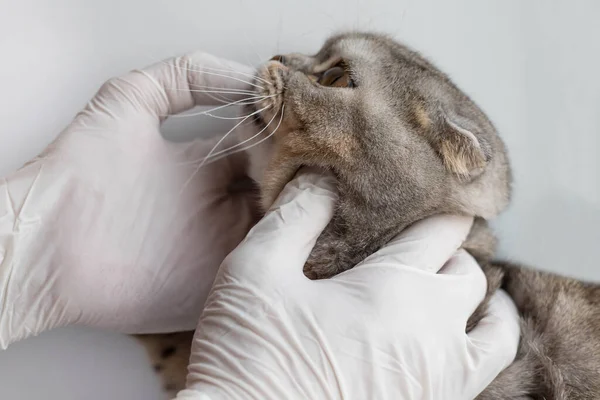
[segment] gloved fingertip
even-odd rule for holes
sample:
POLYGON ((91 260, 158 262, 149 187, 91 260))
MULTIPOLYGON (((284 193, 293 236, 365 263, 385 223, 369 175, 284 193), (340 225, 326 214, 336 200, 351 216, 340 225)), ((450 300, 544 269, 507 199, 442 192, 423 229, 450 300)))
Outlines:
POLYGON ((437 273, 460 247, 468 234, 473 222, 473 217, 443 214, 429 217, 413 224, 404 230, 376 253, 365 260, 364 263, 377 262, 388 262, 409 265, 427 272, 437 273))
POLYGON ((482 362, 490 362, 485 360, 491 358, 503 368, 507 367, 514 359, 517 353, 520 335, 520 317, 517 309, 511 298, 502 290, 498 290, 491 298, 488 307, 487 314, 468 335, 470 344, 474 350, 478 352, 482 362))
POLYGON ((292 201, 306 201, 310 202, 313 197, 315 201, 324 200, 328 204, 338 199, 335 179, 331 173, 312 167, 303 167, 298 171, 293 179, 287 184, 271 206, 270 210, 276 209, 292 201), (298 198, 298 193, 307 193, 309 198, 298 198))
POLYGON ((485 276, 479 265, 473 256, 463 249, 458 249, 439 271, 440 274, 455 275, 463 275, 470 274, 475 275, 483 281, 481 282, 485 282, 485 276))
POLYGON ((314 242, 332 218, 337 195, 335 188, 335 181, 331 176, 309 171, 303 171, 287 184, 264 217, 251 229, 244 242, 253 246, 269 243, 269 246, 277 251, 284 251, 289 257, 304 258, 308 257, 309 247, 314 246, 314 242))

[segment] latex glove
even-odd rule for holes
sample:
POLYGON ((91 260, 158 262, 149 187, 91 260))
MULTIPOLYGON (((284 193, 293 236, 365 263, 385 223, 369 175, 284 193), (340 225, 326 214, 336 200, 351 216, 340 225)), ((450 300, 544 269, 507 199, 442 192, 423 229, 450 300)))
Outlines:
MULTIPOLYGON (((194 91, 204 87, 248 89, 246 73, 254 72, 251 68, 200 53, 170 60, 107 82, 52 145, 40 156, 12 175, 0 180, 0 346, 4 348, 11 342, 52 328, 75 323, 133 333, 194 329, 218 267, 226 255, 241 241, 253 222, 249 195, 228 193, 228 184, 246 173, 242 159, 226 159, 202 168, 182 191, 184 185, 213 143, 201 142, 182 144, 166 142, 159 133, 159 126, 165 115, 181 112, 194 106, 217 103, 212 95, 194 91)), ((234 100, 242 97, 236 94, 227 94, 234 100)))
POLYGON ((388 245, 356 267, 328 280, 311 281, 304 277, 302 268, 318 236, 330 219, 336 195, 331 182, 317 174, 299 176, 287 186, 271 211, 250 232, 242 244, 226 258, 218 274, 195 334, 186 390, 179 393, 177 399, 262 399, 442 399, 447 400, 474 399, 515 357, 519 339, 518 315, 512 300, 503 292, 496 293, 490 305, 490 313, 469 335, 465 333, 466 322, 486 293, 486 281, 482 271, 472 257, 463 251, 456 252, 468 233, 472 220, 464 217, 442 216, 430 218, 412 226, 388 245))

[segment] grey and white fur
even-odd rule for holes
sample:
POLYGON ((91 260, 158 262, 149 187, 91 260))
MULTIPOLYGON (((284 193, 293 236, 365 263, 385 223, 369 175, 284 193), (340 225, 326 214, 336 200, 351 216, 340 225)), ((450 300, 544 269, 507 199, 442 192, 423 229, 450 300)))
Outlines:
POLYGON ((333 218, 318 240, 305 266, 305 274, 312 279, 327 278, 352 267, 371 254, 412 223, 438 213, 469 215, 477 218, 464 247, 479 261, 488 278, 488 294, 465 328, 468 332, 485 314, 488 297, 501 287, 513 298, 522 317, 522 336, 516 360, 494 380, 478 399, 514 399, 579 400, 600 398, 600 286, 494 260, 496 241, 486 222, 504 210, 510 201, 511 176, 506 149, 494 126, 479 107, 442 72, 418 53, 384 35, 352 32, 332 36, 315 55, 291 54, 277 57, 257 69, 257 94, 271 96, 244 109, 245 114, 268 107, 257 115, 255 128, 240 131, 240 140, 248 139, 263 127, 272 138, 248 149, 249 175, 259 184, 263 209, 268 207, 301 166, 315 166, 332 172, 336 176, 340 195, 333 218), (277 131, 268 121, 280 121, 277 131))

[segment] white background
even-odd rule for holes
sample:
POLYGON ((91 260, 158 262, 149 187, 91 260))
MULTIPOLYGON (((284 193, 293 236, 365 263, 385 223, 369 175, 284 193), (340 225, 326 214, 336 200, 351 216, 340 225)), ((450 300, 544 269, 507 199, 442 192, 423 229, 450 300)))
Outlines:
MULTIPOLYGON (((502 255, 541 268, 588 279, 600 280, 600 47, 600 3, 596 0, 399 1, 313 0, 294 1, 272 0, 210 0, 0 0, 0 175, 8 174, 44 148, 64 127, 107 78, 188 51, 203 50, 253 65, 280 51, 315 51, 334 30, 356 28, 388 32, 420 50, 448 73, 492 117, 508 146, 515 173, 515 195, 511 208, 497 222, 502 255)), ((143 352, 131 339, 118 335, 74 329, 52 332, 19 344, 0 354, 0 399, 130 399, 160 399, 159 386, 145 362, 143 352)), ((200 121, 188 121, 180 126, 171 126, 170 133, 188 136, 201 133, 200 121)))

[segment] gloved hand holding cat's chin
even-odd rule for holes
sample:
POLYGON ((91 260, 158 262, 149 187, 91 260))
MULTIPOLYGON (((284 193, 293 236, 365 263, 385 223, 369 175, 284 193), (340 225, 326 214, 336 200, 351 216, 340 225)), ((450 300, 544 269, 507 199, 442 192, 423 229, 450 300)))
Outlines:
POLYGON ((244 241, 226 258, 219 271, 195 334, 186 390, 179 393, 178 399, 228 400, 241 399, 473 399, 514 359, 519 341, 518 315, 512 300, 503 292, 498 292, 491 301, 489 315, 469 334, 465 333, 466 322, 485 295, 486 279, 474 259, 463 251, 457 251, 469 231, 472 220, 464 217, 446 216, 433 217, 413 225, 384 248, 354 268, 328 280, 310 281, 303 275, 302 267, 317 239, 332 215, 336 194, 331 179, 305 172, 289 183, 270 211, 250 232, 244 241))

